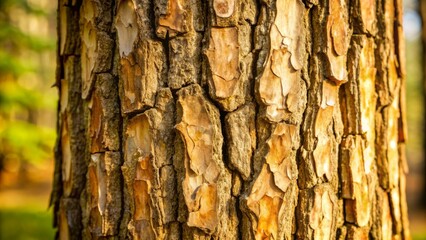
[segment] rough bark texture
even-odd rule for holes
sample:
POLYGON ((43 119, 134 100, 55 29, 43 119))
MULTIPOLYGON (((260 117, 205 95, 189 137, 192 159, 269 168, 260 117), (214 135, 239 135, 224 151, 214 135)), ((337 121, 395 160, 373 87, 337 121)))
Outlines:
POLYGON ((406 135, 404 104, 405 76, 401 0, 332 0, 326 1, 304 0, 115 0, 59 0, 58 21, 58 59, 57 82, 60 94, 55 180, 52 194, 58 238, 63 239, 409 239, 407 208, 405 196, 405 176, 408 170, 404 155, 406 135))

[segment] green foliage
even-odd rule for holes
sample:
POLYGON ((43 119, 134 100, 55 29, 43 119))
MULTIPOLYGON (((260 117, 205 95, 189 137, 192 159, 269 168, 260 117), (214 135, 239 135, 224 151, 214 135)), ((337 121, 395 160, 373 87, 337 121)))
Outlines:
POLYGON ((41 8, 43 7, 38 6, 34 6, 34 4, 32 4, 27 0, 0 0, 0 8, 5 9, 12 6, 16 6, 23 9, 27 12, 29 12, 33 14, 45 16, 51 14, 52 14, 52 12, 48 10, 41 8))
POLYGON ((426 240, 426 231, 422 233, 413 233, 412 238, 414 240, 426 240))
POLYGON ((407 143, 407 151, 410 161, 415 164, 416 158, 412 156, 421 152, 423 147, 422 143, 423 141, 423 124, 424 109, 422 91, 423 86, 422 73, 421 56, 422 52, 421 47, 422 47, 420 39, 415 39, 411 41, 407 41, 406 57, 407 61, 407 79, 406 94, 407 116, 409 141, 407 143))
POLYGON ((53 146, 55 139, 55 133, 54 129, 42 127, 22 121, 14 121, 12 122, 8 122, 4 129, 0 130, 0 138, 7 143, 8 150, 15 153, 19 154, 20 157, 31 163, 36 164, 43 161, 49 157, 52 150, 51 146, 53 146))
POLYGON ((7 74, 9 73, 14 75, 12 76, 18 76, 23 73, 28 72, 32 72, 36 70, 35 66, 31 66, 31 63, 24 62, 23 60, 11 54, 0 50, 0 74, 7 74))
POLYGON ((20 86, 15 82, 11 81, 6 81, 0 84, 0 111, 4 113, 10 112, 13 107, 17 107, 25 109, 32 109, 42 107, 42 103, 39 101, 44 97, 37 91, 32 91, 28 89, 24 88, 20 86))
POLYGON ((46 210, 32 209, 0 209, 0 239, 28 240, 35 240, 54 239, 55 232, 52 226, 52 218, 51 213, 46 210))
POLYGON ((56 42, 55 37, 54 19, 55 11, 54 6, 46 7, 50 3, 44 0, 0 0, 0 155, 6 156, 10 154, 18 156, 20 160, 32 163, 38 163, 51 157, 55 136, 55 124, 53 119, 47 122, 43 115, 47 113, 53 118, 55 112, 57 99, 55 90, 49 89, 54 81, 54 72, 55 66, 54 51, 56 42))
POLYGON ((0 42, 5 45, 7 44, 9 50, 14 48, 19 49, 25 48, 32 51, 41 52, 47 50, 54 50, 56 42, 51 39, 38 36, 34 36, 21 31, 18 27, 2 22, 4 23, 0 23, 0 42))

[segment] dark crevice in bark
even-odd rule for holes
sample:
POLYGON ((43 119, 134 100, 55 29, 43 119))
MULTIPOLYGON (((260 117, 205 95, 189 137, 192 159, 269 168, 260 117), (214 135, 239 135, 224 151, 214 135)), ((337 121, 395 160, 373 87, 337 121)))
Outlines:
MULTIPOLYGON (((400 62, 402 57, 403 58, 405 59, 405 56, 400 56, 400 53, 399 48, 401 43, 400 42, 398 28, 402 26, 402 22, 399 22, 398 15, 399 14, 403 14, 397 12, 398 10, 399 9, 395 8, 394 16, 394 20, 392 28, 393 28, 393 43, 394 41, 393 48, 394 46, 393 51, 396 56, 398 65, 397 66, 398 71, 398 75, 401 79, 403 76, 403 74, 401 69, 401 65, 403 64, 405 64, 400 62)), ((398 6, 398 0, 394 0, 394 6, 398 6)))
MULTIPOLYGON (((225 121, 226 123, 225 118, 227 114, 228 113, 224 111, 219 108, 221 127, 221 134, 223 138, 222 151, 222 160, 226 168, 233 174, 235 174, 234 172, 230 170, 230 165, 229 158, 227 150, 227 140, 228 138, 226 130, 225 121)), ((230 191, 232 192, 231 188, 230 191)), ((216 107, 218 107, 217 105, 216 107)))
MULTIPOLYGON (((237 239, 243 239, 243 231, 244 231, 242 227, 240 227, 242 223, 241 222, 243 219, 243 214, 241 210, 240 203, 241 194, 239 197, 235 197, 235 207, 238 219, 238 224, 237 239)), ((234 198, 233 195, 232 198, 234 198)))
MULTIPOLYGON (((121 107, 118 107, 118 119, 119 117, 118 126, 118 134, 119 138, 120 160, 120 187, 122 191, 124 191, 125 187, 123 172, 121 170, 122 165, 123 167, 124 161, 124 153, 123 149, 124 149, 123 143, 124 135, 124 128, 123 130, 124 123, 124 119, 122 114, 121 107)), ((121 227, 124 215, 125 207, 125 196, 124 192, 122 192, 121 193, 120 199, 121 203, 121 207, 120 216, 118 220, 120 222, 116 225, 119 229, 117 231, 119 237, 121 234, 121 227)), ((119 78, 118 76, 114 76, 115 88, 117 92, 117 102, 118 106, 121 106, 121 100, 119 92, 120 92, 120 83, 119 78)), ((112 62, 113 60, 111 72, 118 72, 118 70, 114 69, 113 68, 118 66, 118 63, 113 63, 119 58, 113 57, 112 62)), ((114 44, 114 54, 118 54, 117 48, 118 50, 118 48, 117 44, 114 44)), ((114 43, 116 43, 116 39, 114 36, 114 43)), ((112 6, 112 9, 114 9, 114 6, 112 6)))
MULTIPOLYGON (((312 6, 308 14, 308 28, 310 33, 307 37, 311 37, 307 43, 308 47, 310 47, 310 55, 308 55, 307 68, 307 76, 310 78, 306 80, 307 89, 306 87, 307 103, 303 112, 302 116, 302 120, 300 124, 299 134, 300 138, 300 144, 299 148, 296 152, 296 162, 299 175, 302 174, 300 170, 306 168, 306 164, 302 163, 310 158, 307 155, 306 157, 302 156, 304 152, 310 154, 310 150, 308 144, 309 139, 313 134, 306 134, 305 130, 309 131, 311 129, 312 121, 311 117, 312 113, 308 112, 308 104, 312 102, 315 103, 315 97, 312 93, 312 89, 317 84, 312 82, 315 78, 313 70, 311 67, 314 65, 314 58, 316 58, 315 48, 314 43, 312 37, 315 35, 314 30, 314 20, 315 22, 314 10, 317 6, 312 6), (314 97, 314 101, 310 100, 314 97)), ((299 190, 299 194, 301 190, 305 190, 301 181, 306 181, 305 179, 301 180, 298 176, 297 183, 299 190)), ((297 204, 295 212, 297 213, 304 210, 301 210, 297 204)), ((296 234, 299 230, 298 221, 296 221, 296 234)))
POLYGON ((170 67, 170 45, 169 47, 170 38, 168 32, 165 39, 160 39, 160 40, 162 44, 164 49, 164 53, 166 62, 166 68, 167 74, 165 74, 166 80, 165 78, 164 84, 165 82, 165 87, 169 87, 169 80, 168 82, 169 76, 169 71, 168 71, 170 67))
MULTIPOLYGON (((205 31, 197 32, 197 33, 201 34, 201 37, 199 43, 199 47, 200 51, 199 58, 200 63, 199 68, 200 66, 199 72, 200 76, 197 76, 199 81, 197 82, 204 90, 209 99, 210 99, 209 92, 209 87, 207 81, 208 76, 206 75, 211 74, 210 68, 209 70, 207 66, 209 61, 205 59, 207 58, 205 55, 203 51, 204 51, 205 47, 204 45, 206 41, 208 30, 203 30, 205 31), (205 78, 205 82, 203 82, 203 75, 205 78)), ((212 101, 213 103, 213 99, 211 99, 212 101)))
POLYGON ((156 40, 162 41, 163 40, 158 37, 157 38, 156 31, 156 21, 155 10, 155 6, 154 1, 156 0, 147 0, 149 1, 148 12, 148 17, 150 21, 149 22, 151 29, 151 34, 153 39, 156 40))
POLYGON ((122 82, 120 80, 119 75, 115 75, 114 73, 119 74, 119 65, 120 59, 117 33, 115 27, 115 23, 116 11, 118 7, 118 2, 113 1, 111 8, 111 13, 112 19, 111 30, 110 35, 114 42, 113 47, 113 53, 111 67, 111 73, 113 77, 115 85, 114 85, 117 92, 118 116, 119 119, 118 124, 119 147, 120 151, 120 187, 122 191, 120 197, 121 205, 120 216, 118 220, 120 222, 117 224, 118 230, 118 236, 123 236, 125 233, 122 235, 123 231, 122 230, 123 221, 125 209, 125 196, 124 192, 125 188, 124 178, 121 169, 124 163, 124 145, 123 147, 124 131, 123 127, 124 125, 125 119, 123 116, 121 105, 122 101, 120 92, 122 91, 121 86, 122 82))
MULTIPOLYGON (((260 13, 258 13, 256 17, 256 24, 251 26, 251 48, 252 46, 251 52, 253 56, 251 67, 251 73, 250 88, 249 93, 252 97, 252 102, 255 108, 254 121, 255 127, 254 132, 255 130, 256 145, 254 150, 250 159, 250 167, 251 169, 250 174, 249 181, 244 181, 242 185, 246 188, 253 178, 254 172, 254 162, 255 154, 259 147, 260 141, 258 131, 259 128, 257 119, 260 117, 259 114, 261 107, 257 100, 256 93, 257 80, 261 73, 257 72, 258 68, 257 67, 259 59, 260 50, 255 48, 255 42, 256 28, 259 27, 259 21, 260 13)), ((258 6, 261 6, 261 0, 257 0, 258 6)), ((243 236, 241 232, 239 232, 240 236, 243 236)))
MULTIPOLYGON (((131 119, 138 115, 144 114, 147 111, 154 108, 154 107, 150 107, 146 106, 141 109, 137 109, 132 111, 132 112, 125 113, 122 115, 120 115, 128 120, 126 122, 131 119)), ((120 113, 122 113, 122 109, 120 109, 120 113)), ((155 104, 153 105, 155 106, 155 104)))
MULTIPOLYGON (((178 97, 177 93, 180 89, 184 88, 183 86, 182 88, 176 89, 172 89, 170 88, 173 98, 173 99, 175 103, 176 104, 178 97)), ((192 84, 187 84, 189 85, 185 85, 186 88, 188 86, 192 84)), ((176 123, 176 118, 175 121, 176 123)))

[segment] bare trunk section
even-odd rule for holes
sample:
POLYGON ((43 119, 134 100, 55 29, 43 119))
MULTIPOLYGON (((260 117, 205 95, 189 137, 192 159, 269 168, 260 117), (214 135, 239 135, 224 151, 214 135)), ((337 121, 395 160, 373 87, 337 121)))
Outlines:
POLYGON ((409 239, 407 209, 405 197, 405 176, 408 171, 404 151, 406 137, 404 103, 405 72, 401 1, 343 0, 316 1, 286 0, 257 1, 253 0, 130 0, 108 1, 90 0, 78 1, 60 0, 58 13, 59 29, 57 84, 60 90, 60 99, 55 179, 52 201, 55 209, 55 225, 60 239, 333 239, 409 239))

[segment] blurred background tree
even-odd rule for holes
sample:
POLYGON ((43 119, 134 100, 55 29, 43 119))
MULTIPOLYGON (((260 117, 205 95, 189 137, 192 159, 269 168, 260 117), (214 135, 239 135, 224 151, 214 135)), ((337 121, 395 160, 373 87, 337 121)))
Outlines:
POLYGON ((56 13, 54 4, 47 0, 0 0, 0 171, 18 171, 22 178, 29 166, 35 166, 51 158, 55 135, 55 112, 57 97, 57 91, 49 86, 53 84, 55 65, 56 30, 55 23, 56 13))

